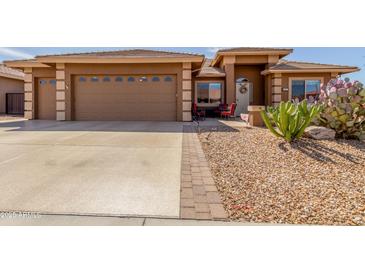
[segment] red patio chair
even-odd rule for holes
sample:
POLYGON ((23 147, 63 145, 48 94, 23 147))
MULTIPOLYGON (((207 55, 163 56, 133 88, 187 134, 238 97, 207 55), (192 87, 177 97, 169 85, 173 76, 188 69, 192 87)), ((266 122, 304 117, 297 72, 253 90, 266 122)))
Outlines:
POLYGON ((231 117, 234 117, 235 110, 237 105, 236 103, 232 103, 230 106, 229 110, 227 111, 222 111, 220 114, 222 119, 223 118, 227 118, 227 119, 231 117))
POLYGON ((195 103, 193 103, 193 118, 197 120, 205 120, 205 110, 198 109, 197 104, 195 103))

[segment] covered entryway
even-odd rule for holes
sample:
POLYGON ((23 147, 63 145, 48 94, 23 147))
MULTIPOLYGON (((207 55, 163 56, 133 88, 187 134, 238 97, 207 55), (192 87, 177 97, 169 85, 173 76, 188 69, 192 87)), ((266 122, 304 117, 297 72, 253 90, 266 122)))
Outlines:
POLYGON ((90 75, 86 76, 78 75, 73 77, 73 115, 74 120, 105 121, 121 121, 125 120, 134 121, 176 121, 176 94, 177 90, 176 83, 176 75, 90 75))
POLYGON ((6 96, 6 114, 15 115, 23 115, 24 113, 24 93, 7 93, 6 96))
POLYGON ((41 120, 55 120, 56 118, 56 80, 52 78, 39 78, 37 82, 37 89, 38 93, 37 96, 37 103, 38 101, 37 108, 37 118, 41 120))

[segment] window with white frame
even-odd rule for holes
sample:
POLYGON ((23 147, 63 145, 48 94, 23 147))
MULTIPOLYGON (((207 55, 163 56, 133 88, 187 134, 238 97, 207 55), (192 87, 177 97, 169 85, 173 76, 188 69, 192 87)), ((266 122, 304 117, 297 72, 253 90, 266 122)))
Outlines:
POLYGON ((196 85, 196 103, 199 105, 206 105, 217 106, 222 103, 223 99, 223 86, 221 82, 197 82, 196 85))
POLYGON ((301 101, 305 99, 317 99, 320 94, 320 92, 321 80, 315 79, 293 79, 291 82, 291 99, 301 101))

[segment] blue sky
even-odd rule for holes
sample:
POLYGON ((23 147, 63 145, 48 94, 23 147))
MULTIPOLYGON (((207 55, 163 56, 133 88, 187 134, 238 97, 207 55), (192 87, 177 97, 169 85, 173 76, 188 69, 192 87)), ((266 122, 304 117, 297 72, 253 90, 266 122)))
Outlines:
MULTIPOLYGON (((357 66, 362 69, 362 71, 347 75, 352 79, 361 81, 365 84, 365 47, 360 48, 338 47, 293 47, 294 50, 292 54, 286 57, 286 59, 291 60, 314 62, 333 64, 357 66)), ((89 47, 85 48, 75 47, 27 47, 19 48, 15 47, 11 48, 0 48, 0 62, 4 60, 25 59, 34 57, 36 55, 79 52, 129 49, 127 48, 105 47, 89 47)), ((215 52, 221 48, 217 47, 162 47, 160 48, 148 48, 150 49, 165 50, 194 53, 201 53, 208 57, 213 57, 215 52)))

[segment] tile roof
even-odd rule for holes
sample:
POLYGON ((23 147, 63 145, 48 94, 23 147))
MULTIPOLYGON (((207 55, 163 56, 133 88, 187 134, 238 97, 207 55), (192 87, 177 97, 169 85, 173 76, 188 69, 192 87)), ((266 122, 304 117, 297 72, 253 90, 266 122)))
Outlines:
POLYGON ((48 55, 39 55, 34 58, 45 57, 101 57, 203 57, 203 54, 184 53, 165 51, 154 50, 140 49, 132 49, 128 50, 106 51, 79 53, 64 54, 48 55))
POLYGON ((202 67, 197 75, 197 77, 224 77, 225 75, 225 71, 219 68, 210 66, 210 64, 212 61, 212 59, 205 59, 202 67))
POLYGON ((0 76, 3 77, 16 79, 23 80, 24 78, 24 73, 21 71, 7 67, 3 64, 0 63, 0 76))
POLYGON ((281 60, 275 65, 270 67, 270 71, 279 70, 304 70, 308 69, 312 70, 319 69, 317 70, 326 69, 358 69, 357 67, 353 66, 348 66, 332 64, 326 64, 307 62, 282 60, 281 60))

